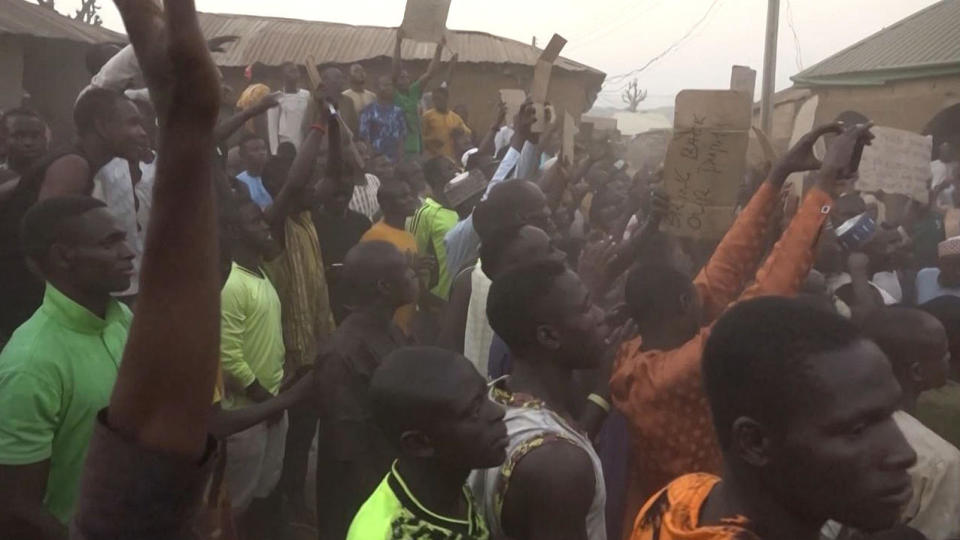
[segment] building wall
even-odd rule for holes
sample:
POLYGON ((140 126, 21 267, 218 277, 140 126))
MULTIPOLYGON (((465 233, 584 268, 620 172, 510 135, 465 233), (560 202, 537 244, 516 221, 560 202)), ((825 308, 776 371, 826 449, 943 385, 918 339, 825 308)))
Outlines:
POLYGON ((23 69, 23 50, 20 37, 3 34, 0 38, 0 71, 3 75, 0 79, 0 110, 6 110, 19 106, 23 95, 22 77, 23 69))
MULTIPOLYGON (((482 134, 495 119, 499 97, 498 91, 503 88, 528 88, 532 79, 533 67, 508 64, 473 63, 458 65, 453 75, 453 82, 450 89, 450 107, 464 104, 468 107, 469 124, 474 131, 482 134)), ((572 116, 579 119, 580 114, 590 108, 593 98, 588 94, 591 83, 587 74, 579 74, 556 69, 552 75, 548 98, 555 106, 571 112, 572 116)), ((367 87, 375 92, 378 76, 391 74, 391 61, 386 57, 361 62, 367 72, 367 87)), ((243 77, 244 68, 236 67, 221 68, 226 83, 232 87, 234 101, 248 84, 243 77)), ((423 73, 427 65, 425 61, 405 63, 414 79, 423 73)), ((269 83, 270 87, 279 90, 282 86, 279 68, 274 68, 269 83)), ((435 88, 446 73, 444 63, 438 75, 431 83, 430 89, 435 88)), ((596 76, 594 95, 600 84, 600 77, 596 76)), ((337 66, 347 74, 349 65, 337 66)))
POLYGON ((40 39, 27 37, 23 39, 23 87, 31 96, 31 103, 47 121, 53 133, 53 148, 70 143, 74 136, 72 116, 74 103, 80 91, 89 83, 90 77, 85 68, 84 59, 88 45, 65 41, 40 39))

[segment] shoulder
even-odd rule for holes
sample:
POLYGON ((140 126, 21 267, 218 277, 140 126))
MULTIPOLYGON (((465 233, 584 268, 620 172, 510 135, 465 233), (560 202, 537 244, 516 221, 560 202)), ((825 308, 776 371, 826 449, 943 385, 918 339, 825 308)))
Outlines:
POLYGON ((562 438, 558 438, 543 443, 524 454, 515 466, 510 488, 517 489, 522 496, 529 495, 529 499, 548 499, 553 502, 574 507, 588 507, 592 501, 595 484, 595 474, 593 462, 585 450, 572 442, 562 438))
POLYGON ((377 488, 364 503, 351 522, 347 536, 347 540, 374 540, 391 538, 392 524, 400 507, 399 501, 393 495, 386 480, 383 480, 377 488))
POLYGON ((64 354, 52 354, 41 345, 44 340, 37 334, 24 335, 17 332, 5 346, 0 356, 0 396, 18 400, 26 394, 56 392, 63 387, 63 369, 58 360, 64 359, 64 354))

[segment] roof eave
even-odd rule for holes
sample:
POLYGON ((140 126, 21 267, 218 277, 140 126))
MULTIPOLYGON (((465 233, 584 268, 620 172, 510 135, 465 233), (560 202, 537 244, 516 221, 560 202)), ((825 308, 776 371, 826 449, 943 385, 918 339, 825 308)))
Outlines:
POLYGON ((859 72, 830 74, 826 75, 806 75, 800 74, 792 76, 791 80, 798 86, 803 87, 840 86, 881 86, 890 82, 917 79, 955 75, 960 74, 960 62, 932 64, 859 72))

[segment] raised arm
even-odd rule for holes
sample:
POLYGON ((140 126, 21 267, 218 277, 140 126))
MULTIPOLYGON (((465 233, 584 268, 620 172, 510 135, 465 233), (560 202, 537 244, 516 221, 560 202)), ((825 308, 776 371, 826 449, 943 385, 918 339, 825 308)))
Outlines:
POLYGON ((829 132, 839 132, 841 128, 835 123, 816 128, 806 135, 780 159, 765 182, 757 191, 725 235, 707 264, 694 281, 703 303, 706 322, 711 322, 725 310, 729 303, 736 299, 752 276, 763 254, 762 238, 769 224, 772 211, 778 199, 779 192, 790 173, 819 169, 820 164, 813 154, 813 146, 817 139, 829 132))
POLYGON ((276 94, 270 94, 265 97, 255 106, 241 111, 217 125, 214 134, 215 140, 219 143, 221 143, 230 137, 244 125, 249 120, 264 114, 270 109, 279 106, 276 94))
POLYGON ((452 80, 453 74, 457 64, 459 57, 459 53, 455 53, 447 64, 447 68, 443 80, 447 85, 448 89, 452 84, 452 80))
POLYGON ((156 107, 159 124, 159 152, 151 216, 151 226, 147 236, 136 311, 109 407, 109 426, 140 447, 198 461, 206 450, 210 400, 216 380, 219 357, 220 284, 216 211, 210 171, 214 165, 214 127, 219 107, 220 91, 217 72, 202 36, 192 0, 166 0, 163 12, 153 0, 116 0, 156 107))
POLYGON ((443 50, 446 44, 446 37, 444 36, 436 46, 435 53, 425 73, 418 79, 416 83, 422 91, 436 74, 439 68, 443 50))
POLYGON ((402 28, 398 28, 396 34, 396 38, 392 66, 392 73, 391 73, 393 81, 395 82, 399 79, 402 69, 402 55, 401 51, 404 34, 402 28))
POLYGON ((482 155, 493 155, 495 148, 495 139, 497 134, 505 122, 507 110, 506 105, 502 101, 498 103, 497 115, 494 122, 484 136, 478 147, 478 153, 482 155))
MULTIPOLYGON (((813 249, 833 201, 846 187, 845 182, 850 176, 849 165, 857 150, 857 146, 868 143, 872 137, 869 124, 849 127, 836 137, 828 149, 820 171, 817 185, 810 190, 797 213, 761 268, 757 271, 755 283, 742 294, 743 299, 766 295, 792 295, 796 293, 802 280, 808 273, 813 261, 813 249)), ((841 130, 838 126, 833 131, 841 130)))
MULTIPOLYGON (((322 143, 324 139, 324 132, 319 129, 311 129, 303 143, 288 173, 286 181, 271 206, 267 208, 265 213, 268 223, 275 226, 285 220, 291 213, 296 200, 300 195, 303 189, 314 176, 314 165, 322 143)), ((331 121, 331 116, 327 112, 325 125, 328 132, 327 136, 332 142, 335 138, 339 149, 339 125, 335 120, 331 121)), ((321 104, 321 111, 326 111, 327 103, 321 104)))

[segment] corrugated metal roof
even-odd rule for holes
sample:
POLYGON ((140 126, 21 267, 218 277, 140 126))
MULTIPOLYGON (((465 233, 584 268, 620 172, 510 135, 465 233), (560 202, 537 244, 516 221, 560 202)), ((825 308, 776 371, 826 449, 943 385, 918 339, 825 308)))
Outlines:
POLYGON ((126 40, 124 35, 103 28, 85 24, 71 19, 52 10, 21 0, 0 0, 0 35, 5 34, 21 35, 52 39, 61 39, 85 43, 121 42, 126 40))
MULTIPOLYGON (((286 61, 300 61, 311 55, 323 63, 344 64, 380 57, 392 57, 395 40, 395 28, 360 26, 326 22, 230 14, 199 13, 199 21, 204 35, 209 38, 222 35, 237 35, 242 38, 225 52, 215 55, 216 61, 220 66, 246 66, 258 61, 270 65, 278 65, 286 61)), ((540 50, 520 42, 480 32, 452 30, 448 45, 450 49, 459 53, 459 62, 476 63, 484 62, 516 64, 534 66, 539 56, 540 50)), ((434 45, 405 40, 402 51, 404 58, 429 60, 434 54, 434 45)), ((590 67, 561 57, 554 65, 567 71, 602 73, 590 67)))
POLYGON ((795 82, 812 85, 848 85, 881 84, 889 80, 915 78, 960 73, 960 0, 944 0, 920 11, 870 36, 792 77, 795 82))

